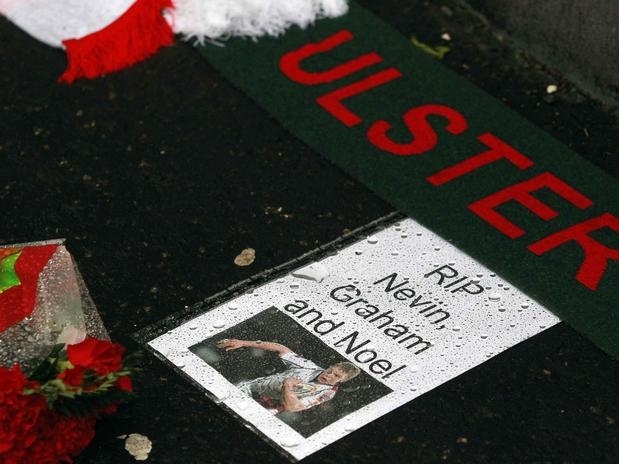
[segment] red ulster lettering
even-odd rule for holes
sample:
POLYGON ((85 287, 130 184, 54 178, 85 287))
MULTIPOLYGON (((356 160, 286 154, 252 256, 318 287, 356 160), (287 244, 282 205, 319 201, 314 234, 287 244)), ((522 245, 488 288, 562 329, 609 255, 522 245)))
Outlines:
POLYGON ((555 210, 531 195, 531 192, 544 188, 548 188, 579 208, 584 209, 591 206, 593 202, 569 185, 552 174, 547 172, 527 180, 498 191, 469 205, 469 209, 504 234, 513 239, 517 238, 525 234, 525 231, 494 210, 498 206, 512 200, 516 201, 545 221, 549 221, 558 215, 555 210))
POLYGON ((458 135, 466 130, 468 126, 467 121, 463 115, 448 106, 436 104, 428 104, 410 109, 402 118, 412 136, 412 141, 405 143, 398 143, 386 135, 393 126, 385 120, 376 121, 369 129, 367 133, 368 140, 375 146, 380 149, 395 155, 402 156, 417 155, 425 153, 435 148, 438 142, 437 134, 428 121, 428 116, 438 116, 447 120, 446 131, 454 135, 458 135))
POLYGON ((619 249, 614 249, 606 246, 589 236, 590 233, 604 228, 608 228, 619 233, 619 218, 610 213, 605 213, 597 217, 581 222, 549 236, 528 246, 529 250, 537 255, 542 255, 555 248, 571 241, 578 242, 584 253, 584 259, 576 275, 576 280, 591 290, 596 290, 607 268, 609 260, 619 261, 619 249))
POLYGON ((482 152, 455 165, 444 169, 433 175, 426 178, 426 180, 435 186, 440 186, 489 164, 505 158, 521 170, 528 168, 534 165, 533 161, 493 134, 488 132, 481 135, 476 138, 490 149, 482 152))
MULTIPOLYGON (((342 30, 319 42, 305 45, 282 56, 279 63, 281 72, 294 82, 306 85, 315 85, 329 83, 344 78, 372 65, 382 62, 382 58, 376 52, 371 52, 337 65, 330 69, 318 72, 308 72, 301 68, 301 62, 312 56, 330 51, 344 43, 353 39, 353 34, 347 30, 342 30)), ((363 120, 357 114, 347 108, 342 101, 348 98, 364 93, 373 88, 387 83, 402 76, 401 72, 395 68, 391 67, 361 80, 335 90, 317 98, 317 103, 333 116, 349 128, 358 124, 363 120)))
POLYGON ((301 62, 308 58, 318 54, 325 53, 330 51, 344 43, 353 39, 353 34, 347 30, 342 30, 334 34, 319 42, 307 44, 282 56, 279 63, 280 71, 291 80, 297 83, 305 85, 315 85, 328 83, 342 78, 355 73, 360 70, 381 62, 382 58, 377 53, 373 52, 363 55, 336 66, 330 69, 318 72, 308 72, 301 68, 301 62))
POLYGON ((401 72, 395 68, 390 68, 353 83, 317 98, 317 103, 323 107, 328 112, 348 127, 352 127, 362 122, 362 119, 356 114, 347 108, 342 102, 342 100, 364 93, 373 88, 387 83, 402 76, 401 72))

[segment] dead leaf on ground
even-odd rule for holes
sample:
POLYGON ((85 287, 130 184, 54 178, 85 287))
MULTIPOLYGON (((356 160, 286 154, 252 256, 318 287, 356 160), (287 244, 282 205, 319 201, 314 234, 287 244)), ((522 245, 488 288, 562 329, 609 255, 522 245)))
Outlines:
POLYGON ((255 250, 252 248, 247 248, 242 250, 240 254, 235 257, 234 262, 237 266, 249 266, 254 262, 255 258, 255 250))

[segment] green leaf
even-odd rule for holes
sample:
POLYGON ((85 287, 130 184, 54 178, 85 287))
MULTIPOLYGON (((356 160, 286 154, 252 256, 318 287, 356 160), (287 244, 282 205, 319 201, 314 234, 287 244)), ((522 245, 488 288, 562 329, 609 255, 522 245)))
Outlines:
POLYGON ((58 366, 58 361, 66 359, 66 353, 63 352, 64 344, 58 344, 53 346, 47 357, 40 362, 29 377, 29 379, 42 383, 54 378, 59 371, 58 366))
POLYGON ((447 46, 438 45, 436 46, 432 46, 428 44, 422 42, 417 39, 413 34, 411 37, 411 42, 412 44, 426 53, 432 55, 440 60, 444 58, 446 54, 450 52, 451 48, 447 46))

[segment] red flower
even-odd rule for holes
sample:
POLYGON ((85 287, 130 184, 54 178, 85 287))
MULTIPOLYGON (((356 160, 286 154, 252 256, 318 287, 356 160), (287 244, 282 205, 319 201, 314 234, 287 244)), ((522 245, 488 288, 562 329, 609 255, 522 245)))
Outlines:
POLYGON ((24 394, 24 390, 38 388, 38 383, 27 380, 18 364, 9 370, 0 366, 0 463, 5 464, 56 464, 60 462, 71 462, 71 458, 83 450, 94 437, 95 417, 83 417, 73 418, 65 417, 47 407, 44 397, 38 393, 24 394))
POLYGON ((62 380, 64 384, 69 386, 76 387, 81 386, 84 379, 85 367, 78 366, 71 369, 67 369, 60 373, 57 377, 58 379, 62 380))
POLYGON ((16 364, 10 369, 0 366, 0 395, 17 392, 21 392, 26 384, 27 380, 18 364, 16 364))
POLYGON ((130 393, 131 392, 133 391, 133 386, 131 378, 128 376, 121 376, 123 377, 119 377, 116 384, 119 389, 130 393))
POLYGON ((97 375, 103 375, 120 370, 122 366, 122 356, 124 352, 124 347, 109 341, 87 337, 85 340, 78 344, 68 346, 67 351, 68 359, 74 366, 94 370, 97 375))
POLYGON ((0 367, 0 463, 13 464, 21 463, 29 448, 37 439, 38 433, 36 428, 40 414, 48 409, 42 395, 37 394, 27 395, 22 394, 25 388, 35 388, 37 384, 26 379, 19 366, 15 365, 10 369, 0 367))
MULTIPOLYGON (((66 417, 54 412, 45 428, 50 431, 50 435, 47 440, 39 440, 41 452, 43 448, 50 446, 57 451, 52 462, 61 461, 72 462, 71 457, 78 455, 85 449, 95 436, 95 426, 96 420, 94 416, 78 417, 66 417)), ((32 464, 42 462, 33 459, 32 464)))
POLYGON ((93 416, 79 417, 66 417, 52 410, 47 409, 39 415, 34 432, 34 440, 27 442, 20 439, 13 451, 5 455, 0 454, 0 462, 8 464, 56 464, 60 462, 72 463, 72 458, 84 450, 96 434, 94 428, 96 420, 93 416))
MULTIPOLYGON (((72 462, 72 458, 84 450, 95 435, 94 427, 99 414, 113 414, 117 405, 113 404, 101 410, 93 409, 89 415, 76 417, 67 417, 53 409, 53 403, 49 407, 43 392, 50 393, 35 382, 29 381, 18 364, 9 369, 0 366, 0 464, 57 464, 61 462, 72 462)), ((123 346, 107 341, 88 338, 81 343, 67 346, 67 358, 73 366, 55 376, 68 387, 83 387, 85 391, 95 391, 99 382, 114 380, 117 390, 128 392, 133 390, 131 379, 126 375, 118 374, 122 368, 123 346), (91 378, 93 372, 100 377, 115 373, 109 379, 91 378)), ((53 376, 45 382, 46 387, 58 386, 58 382, 46 382, 55 378, 53 376)))

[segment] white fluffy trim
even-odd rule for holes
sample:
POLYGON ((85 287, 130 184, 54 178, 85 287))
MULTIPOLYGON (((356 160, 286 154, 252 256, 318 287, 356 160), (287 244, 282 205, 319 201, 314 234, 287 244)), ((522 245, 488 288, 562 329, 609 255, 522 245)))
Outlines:
POLYGON ((254 38, 264 35, 278 36, 293 24, 304 28, 319 18, 340 16, 346 13, 348 8, 347 0, 174 0, 175 10, 171 12, 171 23, 175 32, 183 35, 185 39, 194 38, 199 40, 225 38, 232 36, 250 37, 254 38))

